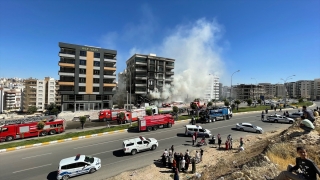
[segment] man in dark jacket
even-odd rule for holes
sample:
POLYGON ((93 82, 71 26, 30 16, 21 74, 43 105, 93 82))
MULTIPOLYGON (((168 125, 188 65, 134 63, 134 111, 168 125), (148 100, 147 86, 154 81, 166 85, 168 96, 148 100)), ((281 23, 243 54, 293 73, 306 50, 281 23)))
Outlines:
MULTIPOLYGON (((296 160, 296 164, 295 166, 289 165, 287 169, 287 171, 282 171, 278 176, 273 179, 276 180, 285 180, 289 179, 296 180, 317 180, 316 174, 317 176, 317 173, 320 178, 320 171, 316 164, 311 160, 307 158, 307 153, 305 148, 301 147, 297 147, 297 153, 298 153, 300 157, 297 157, 296 160), (294 174, 293 171, 294 171, 298 170, 299 168, 302 173, 298 173, 294 174)), ((268 178, 267 178, 265 179, 270 179, 268 178)))
POLYGON ((310 120, 313 124, 315 120, 315 119, 313 115, 313 112, 311 110, 307 110, 306 106, 303 106, 303 107, 302 111, 306 119, 310 120))

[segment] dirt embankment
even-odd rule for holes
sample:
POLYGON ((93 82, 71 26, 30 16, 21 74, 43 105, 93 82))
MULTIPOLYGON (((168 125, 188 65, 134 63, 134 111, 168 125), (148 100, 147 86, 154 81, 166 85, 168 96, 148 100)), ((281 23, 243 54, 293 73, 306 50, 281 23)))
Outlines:
MULTIPOLYGON (((320 117, 316 121, 316 130, 308 134, 303 134, 303 132, 298 126, 299 120, 288 129, 281 129, 260 135, 253 135, 242 137, 244 138, 245 150, 241 152, 237 150, 229 150, 219 149, 214 145, 209 145, 204 148, 204 154, 203 161, 196 165, 196 174, 191 174, 191 164, 187 173, 180 172, 179 175, 180 179, 224 180, 243 180, 254 180, 265 179, 264 176, 273 177, 280 173, 281 171, 286 169, 287 165, 295 163, 296 152, 295 151, 297 146, 301 145, 307 148, 309 156, 317 165, 320 165, 320 150, 319 146, 320 142, 320 117)), ((128 172, 124 172, 114 177, 107 179, 112 180, 121 180, 125 179, 132 180, 173 180, 173 172, 167 168, 153 164, 143 168, 128 172)), ((239 143, 239 140, 234 140, 234 147, 238 147, 239 143)), ((189 154, 193 157, 195 156, 195 150, 189 154)))

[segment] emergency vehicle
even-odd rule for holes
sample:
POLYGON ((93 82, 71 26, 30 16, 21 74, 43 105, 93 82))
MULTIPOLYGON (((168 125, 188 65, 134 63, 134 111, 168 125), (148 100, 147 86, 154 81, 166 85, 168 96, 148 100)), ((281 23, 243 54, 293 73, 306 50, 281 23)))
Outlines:
POLYGON ((138 123, 139 127, 139 131, 146 131, 157 130, 157 129, 166 127, 171 128, 174 123, 174 118, 169 114, 164 114, 166 115, 162 115, 144 116, 143 118, 139 119, 138 123))
POLYGON ((134 155, 138 152, 150 150, 154 150, 159 146, 158 141, 154 138, 147 138, 140 136, 140 137, 127 140, 124 140, 123 143, 123 152, 126 154, 130 153, 133 155, 134 155))
POLYGON ((146 114, 145 109, 133 109, 132 112, 128 111, 124 109, 113 110, 109 109, 104 109, 106 110, 101 110, 99 113, 99 120, 102 121, 118 121, 118 123, 126 123, 130 121, 130 120, 135 121, 137 121, 139 117, 145 116, 146 114), (119 119, 118 114, 121 112, 125 113, 125 118, 122 120, 119 119))
POLYGON ((50 116, 41 116, 37 117, 20 119, 14 120, 10 120, 4 121, 4 124, 0 125, 0 140, 10 141, 16 139, 40 136, 44 136, 48 134, 50 135, 63 132, 65 131, 66 123, 67 122, 63 119, 56 119, 56 116, 52 115, 50 116), (37 125, 39 121, 43 121, 45 124, 44 128, 42 130, 38 130, 37 125))
POLYGON ((100 169, 101 167, 101 159, 94 157, 83 155, 78 154, 78 155, 71 157, 63 159, 60 161, 57 174, 57 180, 67 180, 71 177, 72 177, 88 173, 92 173, 100 169))

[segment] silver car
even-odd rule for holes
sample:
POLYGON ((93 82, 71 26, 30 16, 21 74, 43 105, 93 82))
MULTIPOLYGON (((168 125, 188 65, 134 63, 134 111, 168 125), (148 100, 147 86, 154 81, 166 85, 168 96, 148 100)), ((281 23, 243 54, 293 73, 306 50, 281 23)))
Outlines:
POLYGON ((276 115, 271 115, 267 116, 267 120, 270 121, 274 121, 274 119, 275 119, 281 116, 281 115, 274 114, 276 115))
POLYGON ((292 118, 291 118, 284 116, 279 116, 275 118, 272 120, 272 121, 276 123, 279 123, 277 122, 282 123, 288 123, 292 124, 296 121, 292 118))
POLYGON ((263 129, 261 127, 253 125, 254 124, 248 123, 237 123, 236 125, 236 129, 238 130, 251 132, 262 133, 263 133, 263 129))

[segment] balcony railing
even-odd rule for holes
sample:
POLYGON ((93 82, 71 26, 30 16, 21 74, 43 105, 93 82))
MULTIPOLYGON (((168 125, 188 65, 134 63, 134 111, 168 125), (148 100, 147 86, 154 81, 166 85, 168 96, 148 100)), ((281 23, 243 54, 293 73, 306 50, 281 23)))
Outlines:
POLYGON ((170 71, 166 71, 166 74, 174 74, 174 72, 170 71))

